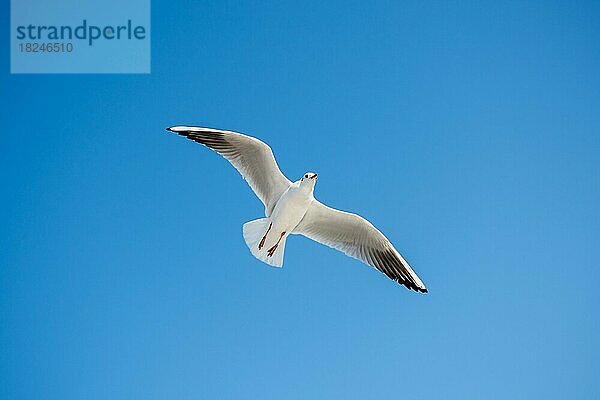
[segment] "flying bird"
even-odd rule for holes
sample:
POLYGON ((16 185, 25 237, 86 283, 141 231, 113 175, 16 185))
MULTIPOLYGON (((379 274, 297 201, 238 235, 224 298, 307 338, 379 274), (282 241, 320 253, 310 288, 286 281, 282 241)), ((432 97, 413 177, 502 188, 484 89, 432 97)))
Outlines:
POLYGON ((391 279, 414 291, 428 293, 425 285, 387 238, 368 221, 359 215, 338 210, 323 204, 314 198, 314 188, 317 181, 317 173, 308 172, 295 182, 291 182, 280 170, 270 147, 259 139, 236 132, 201 127, 185 126, 174 126, 166 130, 179 134, 208 147, 227 159, 239 172, 265 206, 265 217, 248 222, 243 225, 243 237, 252 254, 260 260, 272 266, 282 267, 286 242, 289 234, 300 234, 318 242, 338 250, 371 266, 382 272, 391 279))

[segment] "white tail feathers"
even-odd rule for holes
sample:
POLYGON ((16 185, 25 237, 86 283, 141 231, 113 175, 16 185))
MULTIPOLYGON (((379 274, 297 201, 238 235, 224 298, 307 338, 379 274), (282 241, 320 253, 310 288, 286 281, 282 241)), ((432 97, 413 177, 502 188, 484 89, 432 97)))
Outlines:
POLYGON ((270 225, 272 221, 268 218, 262 218, 247 222, 243 226, 243 237, 248 247, 253 255, 260 260, 272 266, 278 267, 282 267, 283 263, 284 252, 287 235, 283 236, 272 256, 268 256, 268 250, 276 243, 280 236, 281 232, 277 232, 269 229, 270 225), (259 250, 259 245, 268 230, 269 232, 263 246, 259 250))

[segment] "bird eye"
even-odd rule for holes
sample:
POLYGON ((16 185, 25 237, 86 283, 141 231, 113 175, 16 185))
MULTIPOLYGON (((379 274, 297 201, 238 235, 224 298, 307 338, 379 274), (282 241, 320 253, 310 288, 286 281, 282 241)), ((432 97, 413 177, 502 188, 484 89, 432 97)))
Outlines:
POLYGON ((305 178, 308 178, 308 174, 307 175, 306 173, 305 178))

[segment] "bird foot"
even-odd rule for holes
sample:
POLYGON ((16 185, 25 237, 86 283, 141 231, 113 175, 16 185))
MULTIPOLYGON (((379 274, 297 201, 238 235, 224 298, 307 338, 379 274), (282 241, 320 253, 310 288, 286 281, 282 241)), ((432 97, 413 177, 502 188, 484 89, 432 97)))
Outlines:
POLYGON ((272 226, 272 224, 271 222, 267 231, 263 237, 262 238, 258 246, 258 248, 260 251, 263 247, 266 240, 268 234, 272 226))
POLYGON ((275 245, 269 249, 268 249, 267 253, 267 257, 272 257, 278 246, 278 244, 275 245))
POLYGON ((286 233, 285 231, 281 233, 279 238, 277 242, 274 246, 267 250, 267 257, 272 257, 278 246, 281 240, 286 233))

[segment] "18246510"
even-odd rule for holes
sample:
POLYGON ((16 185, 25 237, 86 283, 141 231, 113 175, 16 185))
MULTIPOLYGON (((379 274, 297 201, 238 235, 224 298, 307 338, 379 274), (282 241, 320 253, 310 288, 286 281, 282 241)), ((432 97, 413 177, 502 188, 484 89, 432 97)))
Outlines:
POLYGON ((30 42, 24 43, 19 43, 19 47, 21 52, 30 53, 71 53, 73 50, 73 44, 69 42, 68 43, 52 42, 48 43, 30 42))

